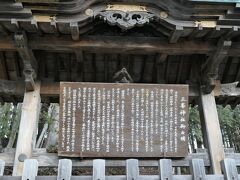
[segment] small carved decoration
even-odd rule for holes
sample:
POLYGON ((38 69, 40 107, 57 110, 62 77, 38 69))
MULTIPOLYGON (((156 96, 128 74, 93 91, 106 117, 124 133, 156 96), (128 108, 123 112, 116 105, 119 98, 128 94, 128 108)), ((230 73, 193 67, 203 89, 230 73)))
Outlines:
POLYGON ((124 5, 124 7, 123 9, 120 5, 116 6, 111 5, 105 10, 101 11, 97 14, 94 16, 100 18, 107 22, 108 24, 112 25, 116 25, 120 27, 121 29, 126 30, 130 29, 136 26, 141 26, 147 23, 154 18, 154 14, 147 12, 146 8, 143 6, 137 6, 131 7, 134 5, 124 5))
POLYGON ((117 83, 133 83, 133 80, 131 76, 126 69, 127 68, 122 68, 121 70, 116 73, 115 74, 113 78, 113 81, 117 83))

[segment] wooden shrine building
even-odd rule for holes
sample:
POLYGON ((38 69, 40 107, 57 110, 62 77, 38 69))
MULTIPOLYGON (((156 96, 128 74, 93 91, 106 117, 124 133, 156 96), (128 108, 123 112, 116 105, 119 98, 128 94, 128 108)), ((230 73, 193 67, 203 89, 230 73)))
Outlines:
MULTIPOLYGON (((160 159, 161 179, 223 179, 235 179, 239 177, 236 166, 240 166, 240 154, 225 152, 223 146, 216 106, 218 104, 235 106, 240 104, 240 45, 240 0, 96 0, 0 0, 0 102, 23 102, 22 112, 16 151, 12 153, 8 152, 0 153, 0 159, 4 160, 7 166, 13 166, 13 175, 20 176, 24 179, 32 180, 36 177, 37 159, 40 166, 57 166, 58 155, 39 151, 34 148, 34 136, 36 136, 36 123, 39 117, 40 103, 59 103, 60 82, 73 82, 114 83, 123 79, 117 80, 119 73, 127 77, 127 81, 136 84, 173 84, 189 85, 189 104, 198 104, 200 109, 204 141, 207 153, 199 153, 189 154, 184 159, 172 159, 173 166, 192 166, 192 176, 172 177, 170 161, 160 159), (212 176, 205 175, 204 166, 210 167, 212 176), (24 163, 28 165, 23 168, 24 163), (28 160, 32 158, 36 160, 28 160)), ((93 180, 104 180, 105 161, 72 159, 74 166, 93 166, 94 171, 93 180)), ((127 179, 141 179, 138 173, 138 160, 127 160, 127 179)), ((70 171, 72 164, 66 160, 61 160, 59 166, 59 179, 71 179, 70 171)), ((109 159, 105 162, 110 166, 125 166, 125 161, 109 159)), ((139 166, 158 166, 157 161, 153 160, 142 160, 139 166)), ((158 179, 153 175, 152 179, 158 179)))

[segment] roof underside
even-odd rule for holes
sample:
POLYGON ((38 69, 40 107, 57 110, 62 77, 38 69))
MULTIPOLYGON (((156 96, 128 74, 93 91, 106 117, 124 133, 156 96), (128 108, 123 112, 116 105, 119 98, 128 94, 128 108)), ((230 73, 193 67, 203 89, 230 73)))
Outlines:
MULTIPOLYGON (((25 64, 14 39, 15 34, 21 32, 26 33, 28 41, 27 48, 32 51, 37 63, 37 79, 48 82, 71 81, 100 82, 112 82, 113 74, 125 67, 136 83, 196 84, 201 84, 203 76, 208 68, 204 65, 210 61, 215 61, 213 67, 217 66, 217 75, 214 80, 219 80, 223 83, 231 83, 240 80, 240 4, 236 1, 201 2, 194 0, 139 0, 133 1, 77 0, 60 1, 50 0, 43 1, 27 0, 21 0, 14 2, 0 0, 0 79, 16 81, 24 79, 23 71, 25 64), (108 10, 110 4, 115 5, 128 5, 124 8, 130 8, 129 12, 135 14, 136 18, 143 14, 149 16, 148 20, 134 25, 129 21, 130 25, 110 22, 106 17, 115 13, 126 13, 118 6, 114 6, 113 9, 108 10), (226 52, 218 44, 222 39, 232 44, 226 52), (146 7, 145 11, 133 11, 140 6, 146 7)), ((2 100, 8 100, 19 101, 21 97, 11 97, 1 96, 2 100)), ((239 102, 239 97, 223 100, 235 104, 239 102)), ((223 103, 222 99, 218 102, 223 103)))

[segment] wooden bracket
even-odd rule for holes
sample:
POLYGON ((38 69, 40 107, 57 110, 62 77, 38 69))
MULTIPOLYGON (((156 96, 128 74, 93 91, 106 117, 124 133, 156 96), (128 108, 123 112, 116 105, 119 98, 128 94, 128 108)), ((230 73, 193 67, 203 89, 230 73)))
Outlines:
POLYGON ((181 26, 176 26, 175 29, 171 35, 169 41, 171 43, 177 43, 178 40, 181 36, 183 32, 183 27, 181 26))
POLYGON ((78 22, 70 22, 70 26, 72 39, 76 41, 79 40, 79 31, 78 22))
POLYGON ((114 83, 115 82, 126 83, 132 83, 133 81, 132 77, 131 76, 127 71, 125 68, 122 68, 121 70, 116 73, 115 74, 113 78, 114 83))
POLYGON ((203 85, 202 88, 203 93, 207 94, 211 93, 215 86, 215 80, 217 79, 219 70, 219 67, 222 61, 227 57, 228 51, 230 48, 232 44, 232 42, 231 41, 227 41, 223 39, 220 39, 217 46, 217 49, 213 55, 208 58, 206 62, 202 67, 202 75, 203 73, 202 82, 203 85))
POLYGON ((22 31, 20 32, 15 33, 14 38, 16 48, 23 62, 24 67, 23 74, 25 75, 26 91, 32 91, 35 89, 35 85, 34 80, 36 78, 37 74, 36 74, 38 67, 37 62, 32 51, 28 46, 27 36, 26 36, 25 32, 22 31))

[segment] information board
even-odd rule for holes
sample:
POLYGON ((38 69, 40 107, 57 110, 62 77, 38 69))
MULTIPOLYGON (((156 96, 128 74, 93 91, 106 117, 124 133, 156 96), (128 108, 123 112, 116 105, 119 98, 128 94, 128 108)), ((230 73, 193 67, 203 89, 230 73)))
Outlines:
POLYGON ((78 83, 62 82, 60 86, 60 112, 59 135, 59 148, 58 152, 59 156, 80 157, 120 157, 124 158, 135 157, 183 157, 187 155, 188 147, 188 85, 171 85, 114 83, 78 83))

